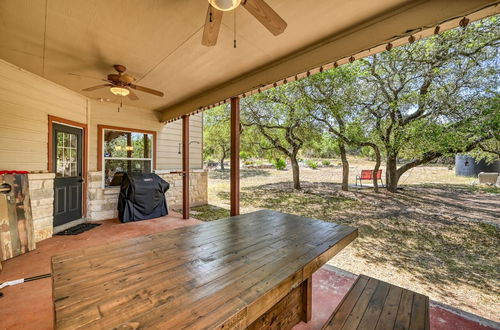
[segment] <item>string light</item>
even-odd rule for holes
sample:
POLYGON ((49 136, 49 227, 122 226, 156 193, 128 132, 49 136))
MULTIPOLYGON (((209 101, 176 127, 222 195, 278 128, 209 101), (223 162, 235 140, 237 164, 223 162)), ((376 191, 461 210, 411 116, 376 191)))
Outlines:
MULTIPOLYGON (((417 38, 413 35, 409 35, 409 34, 397 36, 393 40, 401 40, 407 36, 407 42, 411 44, 415 42, 417 38)), ((459 27, 465 28, 470 22, 470 18, 464 17, 459 21, 459 27)), ((385 49, 388 51, 392 50, 394 46, 391 41, 385 45, 385 49)), ((433 32, 435 35, 439 34, 441 29, 440 25, 436 25, 433 32)), ((417 30, 421 32, 427 29, 428 30, 432 29, 432 26, 424 26, 417 30)), ((355 54, 359 55, 362 53, 367 52, 371 54, 373 48, 369 48, 355 54)), ((356 59, 354 55, 351 55, 348 59, 349 63, 353 63, 356 59)), ((441 24, 460 18, 461 17, 455 17, 446 21, 442 21, 441 24)), ((338 68, 339 66, 338 60, 333 63, 333 68, 338 68)), ((264 91, 271 87, 270 83, 269 85, 263 85, 264 91)), ((324 71, 324 68, 322 65, 319 69, 320 74, 324 71)), ((299 74, 294 75, 295 81, 299 80, 299 74)), ((308 78, 311 74, 311 71, 307 70, 306 75, 308 78)), ((276 88, 278 86, 278 82, 275 82, 271 85, 276 88)), ((257 93, 261 93, 263 91, 260 87, 257 89, 257 93)), ((287 84, 288 80, 285 78, 282 82, 283 84, 287 84)), ((256 92, 255 89, 251 91, 249 95, 252 95, 256 92)), ((339 59, 342 61, 348 57, 343 57, 345 58, 339 59)), ((228 102, 228 100, 224 100, 224 104, 228 102)), ((376 47, 382 46, 384 44, 380 44, 376 47)), ((415 33, 416 28, 411 32, 415 33)), ((246 93, 242 95, 245 97, 246 93)))
POLYGON ((466 17, 465 17, 461 19, 459 23, 459 25, 463 28, 465 28, 469 23, 469 19, 466 17))

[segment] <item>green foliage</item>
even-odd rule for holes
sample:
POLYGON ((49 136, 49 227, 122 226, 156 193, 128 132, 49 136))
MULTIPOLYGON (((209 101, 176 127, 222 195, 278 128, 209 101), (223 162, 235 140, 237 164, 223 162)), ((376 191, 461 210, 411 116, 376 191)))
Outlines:
POLYGON ((251 158, 251 156, 250 152, 244 151, 240 151, 240 158, 244 161, 249 160, 247 159, 251 158))
POLYGON ((500 80, 500 69, 498 53, 500 42, 500 26, 498 16, 472 23, 466 28, 458 28, 357 61, 332 70, 328 70, 303 80, 299 86, 310 114, 334 137, 343 144, 362 147, 361 154, 375 157, 374 145, 386 156, 388 174, 393 173, 390 187, 395 187, 401 174, 413 167, 426 163, 440 157, 473 150, 491 161, 499 157, 500 112, 498 103, 500 80), (398 168, 390 165, 403 158, 409 161, 398 168))
POLYGON ((230 116, 229 107, 226 105, 222 105, 205 112, 203 117, 204 123, 204 128, 203 139, 204 143, 203 156, 205 161, 207 161, 215 159, 221 163, 221 168, 223 168, 223 163, 224 159, 228 158, 230 154, 230 124, 229 120, 230 116))
POLYGON ((306 164, 312 169, 317 169, 318 167, 318 163, 316 161, 312 160, 307 160, 306 164))
POLYGON ((322 165, 325 166, 329 166, 331 165, 331 161, 327 159, 323 159, 322 161, 322 165))
POLYGON ((285 160, 281 158, 279 158, 274 160, 273 164, 277 170, 282 170, 286 169, 286 165, 287 165, 285 160))

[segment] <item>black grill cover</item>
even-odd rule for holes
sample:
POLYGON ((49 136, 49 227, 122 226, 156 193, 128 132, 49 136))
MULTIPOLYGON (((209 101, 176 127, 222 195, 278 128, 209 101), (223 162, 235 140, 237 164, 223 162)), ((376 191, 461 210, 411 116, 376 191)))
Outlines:
POLYGON ((127 222, 144 220, 164 216, 168 214, 167 206, 165 197, 165 193, 169 188, 169 183, 154 173, 133 173, 129 174, 125 173, 123 176, 118 203, 119 218, 121 222, 127 222))

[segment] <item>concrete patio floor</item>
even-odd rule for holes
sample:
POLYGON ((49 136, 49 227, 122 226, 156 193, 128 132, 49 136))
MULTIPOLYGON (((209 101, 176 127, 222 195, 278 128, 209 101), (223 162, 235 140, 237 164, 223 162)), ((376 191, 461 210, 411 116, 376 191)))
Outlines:
MULTIPOLYGON (((169 216, 145 221, 122 224, 117 220, 109 220, 103 221, 101 226, 76 236, 56 236, 38 243, 35 250, 2 263, 4 269, 0 273, 0 282, 43 274, 51 272, 50 265, 51 256, 68 250, 86 247, 139 236, 197 224, 201 222, 195 219, 183 220, 180 214, 172 212, 169 216)), ((52 287, 50 278, 48 278, 3 289, 4 297, 0 299, 0 329, 53 329, 52 287)), ((355 280, 356 275, 345 272, 327 265, 313 275, 313 318, 308 324, 302 323, 296 326, 295 330, 310 329, 320 329, 355 280)), ((481 323, 481 319, 446 308, 436 304, 431 304, 430 313, 431 329, 495 329, 495 323, 488 324, 487 319, 481 323)))

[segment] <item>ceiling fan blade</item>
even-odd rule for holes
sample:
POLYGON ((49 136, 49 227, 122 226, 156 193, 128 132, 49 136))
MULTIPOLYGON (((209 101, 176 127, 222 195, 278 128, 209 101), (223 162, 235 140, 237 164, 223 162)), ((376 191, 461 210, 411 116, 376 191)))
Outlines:
POLYGON ((128 98, 133 101, 139 100, 139 98, 134 92, 129 89, 129 91, 128 98))
POLYGON ((216 45, 219 33, 222 20, 223 12, 216 9, 210 5, 209 6, 207 12, 206 20, 203 33, 202 40, 202 45, 207 46, 212 46, 216 45))
POLYGON ((164 95, 164 93, 163 92, 152 89, 145 87, 132 84, 128 85, 133 89, 143 92, 149 93, 158 96, 163 97, 164 95))
POLYGON ((103 84, 105 85, 100 85, 87 88, 81 90, 84 91, 92 91, 106 87, 110 87, 114 85, 108 84, 103 84))
POLYGON ((262 24, 274 35, 276 36, 284 32, 288 24, 263 0, 247 0, 242 3, 243 7, 247 10, 262 24))

